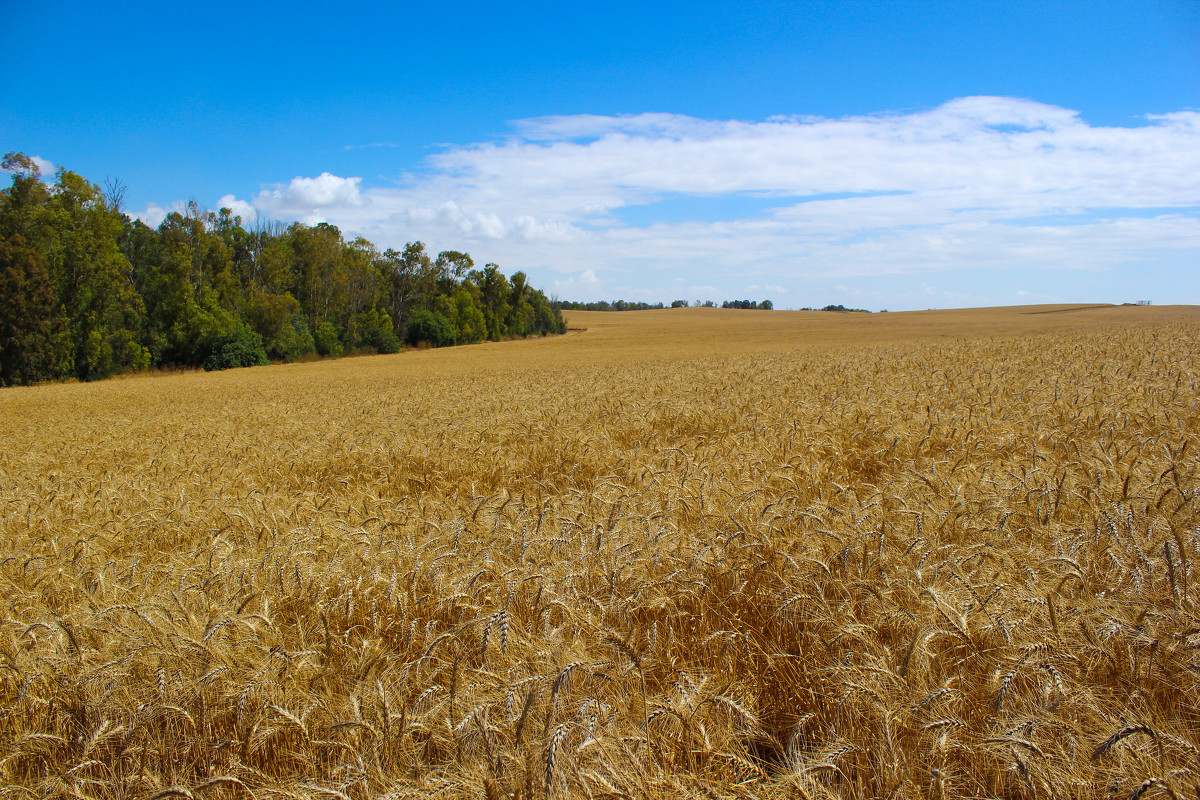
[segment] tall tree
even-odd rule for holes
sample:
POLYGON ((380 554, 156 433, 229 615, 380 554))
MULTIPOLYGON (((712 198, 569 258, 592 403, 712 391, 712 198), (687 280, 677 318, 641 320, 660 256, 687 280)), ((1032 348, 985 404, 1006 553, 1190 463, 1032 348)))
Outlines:
POLYGON ((60 169, 48 203, 51 243, 47 252, 48 268, 58 291, 56 301, 68 317, 74 348, 73 372, 81 379, 97 379, 122 371, 144 369, 150 364, 149 354, 139 342, 145 308, 133 285, 131 265, 119 249, 118 240, 123 230, 123 217, 108 207, 99 188, 72 172, 60 169))
POLYGON ((288 230, 296 265, 297 297, 314 330, 322 323, 336 324, 344 299, 345 288, 344 243, 339 228, 324 222, 310 228, 297 223, 288 230))
POLYGON ((12 176, 13 185, 0 193, 0 385, 19 384, 66 377, 73 374, 75 355, 66 311, 59 306, 56 286, 45 255, 54 243, 53 215, 49 207, 51 192, 43 182, 36 162, 22 153, 7 153, 1 167, 12 176))
POLYGON ((390 315, 397 333, 401 333, 409 312, 432 300, 437 281, 438 269, 428 255, 421 241, 407 243, 401 254, 391 249, 385 251, 381 264, 386 285, 390 315))
POLYGON ((462 280, 474 267, 474 262, 470 255, 462 252, 454 251, 443 251, 438 254, 436 261, 437 268, 456 283, 462 280))
POLYGON ((69 345, 62 325, 56 326, 53 311, 54 292, 44 258, 27 244, 20 234, 0 235, 0 385, 23 384, 65 375, 69 370, 69 345))
POLYGON ((511 292, 509 281, 496 264, 488 263, 482 271, 474 270, 467 277, 479 288, 489 340, 498 340, 509 333, 506 324, 510 309, 509 301, 511 292))
POLYGON ((360 325, 360 318, 368 309, 374 307, 379 283, 379 273, 376 266, 380 259, 379 253, 372 243, 360 236, 346 246, 345 260, 346 272, 344 340, 352 347, 358 344, 361 336, 360 325))

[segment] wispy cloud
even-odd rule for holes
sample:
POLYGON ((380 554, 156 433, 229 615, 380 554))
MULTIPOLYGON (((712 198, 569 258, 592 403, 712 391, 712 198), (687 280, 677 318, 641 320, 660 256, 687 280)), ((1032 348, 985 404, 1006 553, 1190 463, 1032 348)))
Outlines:
POLYGON ((1200 112, 1186 111, 1148 117, 1136 127, 1092 127, 1069 109, 1016 98, 968 96, 929 110, 842 118, 778 117, 759 122, 707 120, 669 114, 556 116, 517 121, 507 139, 451 147, 429 158, 424 170, 397 186, 363 186, 360 178, 324 174, 266 187, 248 203, 270 217, 330 222, 389 247, 419 238, 436 248, 470 249, 509 268, 574 273, 561 279, 564 291, 650 286, 682 273, 695 285, 785 291, 801 279, 845 280, 856 276, 922 274, 969 269, 1106 269, 1147 260, 1195 258, 1200 252, 1200 112), (655 218, 656 204, 678 197, 711 197, 703 219, 655 218), (615 211, 635 206, 642 224, 627 224, 615 211), (748 198, 756 202, 730 203, 728 217, 719 214, 722 198, 748 198))

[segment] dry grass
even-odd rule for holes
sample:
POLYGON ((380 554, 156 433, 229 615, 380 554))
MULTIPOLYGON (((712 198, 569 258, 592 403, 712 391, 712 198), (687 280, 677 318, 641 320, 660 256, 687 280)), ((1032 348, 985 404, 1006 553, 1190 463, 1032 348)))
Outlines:
POLYGON ((1200 556, 1200 313, 1195 309, 1105 308, 1044 315, 1030 309, 866 316, 714 311, 569 315, 569 323, 589 330, 566 337, 325 363, 2 391, 0 401, 0 787, 0 795, 73 798, 372 797, 1200 797, 1200 623, 1196 563, 1200 556))

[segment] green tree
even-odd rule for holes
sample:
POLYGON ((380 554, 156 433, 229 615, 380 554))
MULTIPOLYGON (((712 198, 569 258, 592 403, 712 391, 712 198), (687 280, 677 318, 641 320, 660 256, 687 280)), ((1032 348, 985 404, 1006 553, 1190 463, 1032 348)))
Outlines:
POLYGON ((239 317, 235 309, 246 302, 240 291, 236 303, 222 302, 222 295, 210 282, 215 270, 211 268, 223 262, 222 247, 206 228, 204 220, 193 204, 187 214, 173 213, 168 215, 159 227, 157 248, 146 248, 145 259, 133 267, 134 281, 146 305, 146 341, 156 363, 200 366, 207 360, 217 339, 233 330, 239 317))
POLYGON ((261 336, 266 351, 279 358, 286 358, 290 348, 284 341, 293 339, 295 332, 293 320, 300 312, 300 304, 290 293, 276 294, 252 287, 247 293, 244 309, 244 319, 252 330, 261 336))
POLYGON ((56 318, 53 312, 54 291, 43 257, 27 245, 20 234, 0 235, 0 385, 26 384, 55 377, 66 372, 65 358, 68 354, 64 333, 61 326, 56 329, 56 318))
POLYGON ((437 265, 446 272, 456 281, 461 281, 468 272, 474 268, 474 262, 470 255, 462 252, 454 251, 441 251, 437 257, 437 265))
POLYGON ((496 341, 508 334, 506 324, 510 310, 509 299, 511 295, 511 287, 508 280, 495 263, 488 263, 482 271, 474 270, 468 274, 468 281, 472 282, 479 289, 487 332, 487 338, 496 341))
POLYGON ((297 282, 295 273, 296 267, 294 254, 289 238, 285 235, 265 241, 257 257, 251 286, 261 288, 271 293, 280 294, 294 290, 297 282))
POLYGON ((331 322, 325 321, 318 324, 313 336, 317 353, 323 356, 332 357, 340 357, 343 353, 344 347, 338 336, 337 330, 331 322))
POLYGON ((344 311, 346 283, 345 250, 341 234, 337 227, 324 222, 310 228, 297 223, 287 230, 292 243, 296 269, 296 296, 315 331, 324 323, 336 324, 344 311))
POLYGON ((119 181, 108 181, 106 192, 72 172, 60 170, 52 187, 44 183, 32 158, 12 152, 2 162, 14 183, 0 194, 0 384, 73 376, 90 380, 119 372, 170 364, 215 368, 260 363, 266 357, 293 360, 313 352, 336 357, 347 348, 381 352, 397 351, 403 336, 440 346, 564 329, 559 310, 518 271, 509 279, 492 263, 477 271, 470 254, 447 249, 432 260, 420 240, 381 254, 362 237, 347 243, 336 226, 271 223, 256 217, 249 231, 228 207, 210 213, 194 203, 168 215, 155 230, 120 213, 125 189, 119 181))
POLYGON ((52 236, 47 221, 50 192, 42 181, 36 162, 21 153, 8 153, 3 160, 3 169, 12 175, 13 185, 0 193, 0 385, 22 384, 68 376, 73 372, 74 356, 68 318, 57 307, 57 290, 43 253, 52 236))
POLYGON ((262 337, 240 321, 236 321, 230 329, 215 337, 208 357, 203 364, 204 370, 220 370, 243 367, 268 365, 269 361, 264 349, 262 337))
MULTIPOLYGON (((359 328, 361 320, 371 325, 376 318, 371 316, 363 316, 368 309, 374 309, 380 282, 380 276, 376 265, 381 260, 378 252, 372 243, 361 237, 346 245, 344 257, 345 273, 344 309, 345 319, 343 340, 356 348, 363 335, 359 328)), ((371 335, 377 339, 376 332, 371 335)))
POLYGON ((461 344, 480 342, 487 338, 487 325, 482 311, 478 289, 472 284, 464 284, 458 286, 451 295, 440 295, 433 309, 449 320, 455 331, 457 342, 461 344))
POLYGON ((278 337, 268 348, 268 353, 271 357, 280 358, 288 362, 293 362, 306 355, 316 353, 316 347, 315 340, 302 314, 295 314, 287 325, 283 327, 278 337))
POLYGON ((538 333, 544 336, 551 333, 560 334, 565 332, 565 323, 562 318, 560 310, 553 305, 540 290, 531 289, 529 293, 530 302, 534 310, 535 320, 534 332, 538 333))
POLYGON ((434 347, 452 346, 457 344, 454 327, 446 317, 436 312, 424 309, 420 309, 412 314, 406 326, 406 340, 409 344, 416 345, 422 343, 426 343, 434 347))
POLYGON ((401 253, 388 249, 380 261, 382 276, 386 286, 387 300, 390 316, 397 331, 404 329, 410 309, 423 307, 433 301, 440 269, 429 257, 422 242, 409 242, 401 253))
POLYGON ((356 326, 358 337, 353 343, 354 348, 367 349, 384 354, 394 353, 399 351, 401 343, 395 332, 391 321, 387 313, 377 308, 371 308, 358 315, 356 326))
POLYGON ((509 335, 526 336, 536 331, 536 312, 530 301, 530 293, 526 274, 520 270, 513 274, 509 280, 510 287, 505 327, 509 335))
POLYGON ((99 188, 71 171, 59 170, 56 182, 46 206, 49 213, 46 254, 49 272, 57 290, 56 301, 67 317, 74 354, 73 373, 82 380, 94 380, 123 371, 144 369, 150 365, 150 355, 139 342, 145 311, 143 303, 133 286, 131 265, 119 249, 118 240, 124 226, 122 217, 108 207, 99 188))

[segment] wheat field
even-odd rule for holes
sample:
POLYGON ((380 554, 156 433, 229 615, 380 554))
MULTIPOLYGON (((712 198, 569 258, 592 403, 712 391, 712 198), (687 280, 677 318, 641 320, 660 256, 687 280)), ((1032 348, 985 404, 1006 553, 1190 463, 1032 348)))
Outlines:
POLYGON ((568 314, 568 336, 326 362, 0 390, 0 796, 18 798, 679 798, 1200 798, 1200 470, 1200 308, 1042 307, 875 315, 704 310, 568 314))

